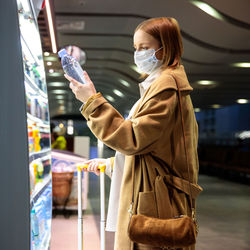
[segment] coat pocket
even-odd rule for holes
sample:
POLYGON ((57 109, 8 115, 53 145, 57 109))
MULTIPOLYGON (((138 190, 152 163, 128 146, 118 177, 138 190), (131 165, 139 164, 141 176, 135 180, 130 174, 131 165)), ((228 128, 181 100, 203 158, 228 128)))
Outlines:
POLYGON ((175 206, 173 203, 173 198, 174 192, 173 188, 165 183, 164 178, 163 176, 157 176, 155 180, 155 193, 157 208, 158 215, 160 219, 170 218, 174 217, 178 215, 178 211, 176 211, 175 206))
POLYGON ((139 214, 152 217, 158 217, 157 214, 157 208, 156 204, 155 195, 154 191, 148 191, 146 192, 139 192, 139 197, 138 201, 137 214, 139 214))

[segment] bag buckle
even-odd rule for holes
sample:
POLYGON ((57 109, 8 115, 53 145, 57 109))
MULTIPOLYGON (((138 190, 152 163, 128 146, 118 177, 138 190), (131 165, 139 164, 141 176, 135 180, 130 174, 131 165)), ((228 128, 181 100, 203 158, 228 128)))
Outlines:
POLYGON ((130 205, 130 209, 129 207, 128 212, 130 215, 130 219, 132 217, 133 213, 133 201, 130 205))
POLYGON ((194 209, 192 209, 192 219, 195 225, 196 234, 198 234, 199 230, 199 227, 198 222, 196 218, 196 214, 194 209))

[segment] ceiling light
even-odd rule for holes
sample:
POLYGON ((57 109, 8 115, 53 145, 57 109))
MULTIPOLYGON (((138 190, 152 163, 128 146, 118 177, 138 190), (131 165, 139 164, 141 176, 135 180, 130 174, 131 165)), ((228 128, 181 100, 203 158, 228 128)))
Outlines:
POLYGON ((58 62, 58 57, 56 56, 48 56, 44 58, 45 61, 58 62))
POLYGON ((196 112, 200 112, 201 111, 200 108, 195 108, 194 111, 196 112))
POLYGON ((247 99, 238 99, 236 102, 240 104, 245 104, 249 102, 247 99))
POLYGON ((196 0, 191 0, 190 2, 194 5, 202 10, 209 15, 215 18, 223 21, 224 19, 223 15, 211 6, 208 4, 204 2, 196 0))
POLYGON ((49 56, 51 54, 48 52, 44 52, 44 56, 49 56))
POLYGON ((137 66, 135 65, 131 65, 130 68, 131 68, 135 71, 140 74, 142 74, 141 70, 140 72, 137 66))
POLYGON ((48 61, 50 62, 47 62, 47 65, 50 66, 52 65, 52 62, 48 61))
POLYGON ((59 126, 61 129, 65 126, 64 125, 63 123, 60 123, 59 126))
POLYGON ((50 92, 50 93, 55 94, 65 94, 68 92, 65 90, 53 90, 51 91, 50 92))
POLYGON ((48 85, 50 87, 63 87, 67 85, 63 82, 49 82, 48 85))
POLYGON ((57 95, 52 98, 55 99, 53 98, 60 100, 61 100, 65 98, 63 95, 57 95))
POLYGON ((52 49, 53 53, 57 53, 56 41, 55 36, 54 27, 53 23, 51 10, 50 6, 50 2, 49 0, 45 0, 45 3, 47 16, 49 28, 50 36, 52 47, 52 49))
POLYGON ((62 76, 64 74, 57 72, 50 72, 49 76, 56 77, 62 76))
POLYGON ((61 105, 60 107, 59 105, 59 110, 63 111, 64 109, 65 111, 65 106, 61 105))
POLYGON ((53 69, 49 69, 49 73, 54 73, 54 70, 53 69))
POLYGON ((107 99, 112 102, 116 101, 115 100, 112 96, 108 95, 105 95, 106 99, 107 99))
POLYGON ((57 103, 62 104, 66 103, 63 101, 65 100, 58 100, 57 103))
POLYGON ((235 67, 246 68, 250 68, 250 62, 239 62, 238 63, 234 63, 231 65, 235 67))
POLYGON ((217 104, 215 104, 210 107, 215 108, 216 108, 216 109, 221 107, 221 105, 217 104))
POLYGON ((118 96, 123 97, 124 97, 124 94, 118 90, 116 89, 112 91, 118 96))
POLYGON ((122 79, 119 79, 119 82, 123 85, 127 87, 130 87, 130 83, 129 83, 126 81, 122 79))
POLYGON ((201 80, 196 82, 201 85, 211 85, 216 83, 214 81, 206 80, 201 80))
POLYGON ((239 133, 235 133, 237 134, 235 136, 243 140, 249 138, 250 138, 250 131, 243 131, 239 133))

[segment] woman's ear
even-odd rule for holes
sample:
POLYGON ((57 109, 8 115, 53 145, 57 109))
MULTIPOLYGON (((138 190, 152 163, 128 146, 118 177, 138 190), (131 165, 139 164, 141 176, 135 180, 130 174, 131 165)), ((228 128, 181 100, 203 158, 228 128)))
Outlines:
POLYGON ((162 60, 163 58, 163 48, 159 50, 155 53, 155 55, 158 60, 162 60))

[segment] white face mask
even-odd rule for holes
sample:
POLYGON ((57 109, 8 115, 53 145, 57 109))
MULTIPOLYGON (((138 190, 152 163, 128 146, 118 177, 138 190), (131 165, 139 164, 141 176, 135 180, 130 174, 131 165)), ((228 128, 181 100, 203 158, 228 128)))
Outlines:
POLYGON ((164 47, 161 47, 155 51, 155 49, 152 49, 140 51, 135 51, 134 54, 134 61, 140 71, 145 73, 148 74, 152 73, 153 70, 161 66, 162 64, 162 59, 161 61, 156 58, 155 53, 164 47))

